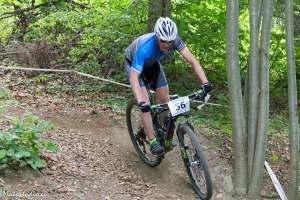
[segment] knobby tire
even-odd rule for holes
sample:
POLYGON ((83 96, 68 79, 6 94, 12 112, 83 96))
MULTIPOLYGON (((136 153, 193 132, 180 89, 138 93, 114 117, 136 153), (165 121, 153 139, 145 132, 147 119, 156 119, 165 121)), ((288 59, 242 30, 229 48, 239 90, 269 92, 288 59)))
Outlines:
POLYGON ((206 188, 202 188, 197 184, 195 175, 194 175, 190 166, 191 166, 191 162, 190 159, 192 158, 183 158, 183 161, 188 175, 192 184, 192 186, 194 190, 202 200, 208 200, 211 198, 212 194, 212 183, 206 159, 203 152, 202 148, 199 142, 198 141, 197 137, 194 132, 193 128, 192 128, 187 124, 183 124, 179 129, 178 133, 178 137, 180 145, 183 149, 184 143, 184 138, 185 134, 189 137, 190 137, 192 143, 196 151, 196 155, 195 155, 198 161, 201 166, 201 170, 204 174, 204 178, 206 186, 206 188))
MULTIPOLYGON (((157 157, 153 156, 153 160, 149 158, 146 154, 141 148, 138 141, 137 140, 137 133, 135 129, 134 131, 133 124, 134 122, 135 124, 132 114, 133 116, 133 110, 138 108, 136 100, 132 99, 128 101, 126 112, 126 120, 129 134, 133 145, 141 160, 146 164, 152 167, 158 166, 161 163, 162 159, 161 157, 157 157)), ((144 145, 148 145, 145 140, 142 142, 145 142, 144 145)), ((151 154, 149 151, 149 155, 151 154)))

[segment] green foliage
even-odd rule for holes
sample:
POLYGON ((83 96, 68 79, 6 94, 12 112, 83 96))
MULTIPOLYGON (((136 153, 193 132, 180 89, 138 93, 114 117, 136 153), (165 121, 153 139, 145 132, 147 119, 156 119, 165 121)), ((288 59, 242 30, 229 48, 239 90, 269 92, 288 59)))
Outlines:
POLYGON ((44 166, 45 161, 40 158, 40 154, 42 149, 46 149, 50 151, 56 151, 57 147, 52 140, 42 139, 42 134, 48 130, 54 128, 54 126, 48 122, 40 119, 36 116, 30 113, 26 113, 19 117, 14 116, 9 118, 5 117, 7 113, 5 107, 11 102, 9 99, 9 90, 2 88, 0 90, 0 114, 2 121, 0 121, 0 164, 7 164, 10 166, 23 166, 28 165, 35 170, 44 166))
POLYGON ((127 103, 125 99, 123 98, 125 97, 113 95, 110 95, 106 97, 104 101, 107 104, 111 106, 113 111, 116 112, 120 112, 118 113, 124 114, 124 110, 126 107, 127 103))
MULTIPOLYGON (((49 44, 51 51, 54 51, 55 59, 51 61, 52 64, 61 63, 72 63, 71 67, 77 70, 96 75, 100 74, 105 76, 110 75, 120 78, 119 70, 124 58, 123 53, 124 49, 136 35, 140 33, 146 26, 147 1, 137 1, 125 0, 119 1, 115 0, 111 1, 101 0, 69 1, 59 0, 49 1, 45 0, 27 1, 18 1, 10 0, 3 4, 0 0, 0 17, 4 17, 0 24, 0 28, 5 29, 0 34, 0 43, 5 44, 9 43, 12 44, 15 40, 30 44, 39 41, 41 38, 49 44), (28 11, 19 14, 8 14, 15 13, 15 7, 28 11), (31 9, 34 5, 37 8, 31 9), (20 24, 21 21, 26 24, 20 24), (5 28, 10 26, 10 29, 5 28)), ((120 80, 125 80, 123 76, 120 80)))
POLYGON ((36 116, 35 116, 30 113, 26 113, 20 117, 13 117, 10 122, 11 124, 10 128, 5 129, 0 131, 0 144, 1 148, 0 153, 0 161, 2 164, 6 164, 18 166, 23 166, 27 165, 31 166, 35 170, 44 166, 44 160, 40 159, 40 152, 42 148, 46 148, 50 151, 56 151, 57 148, 53 141, 49 140, 41 139, 41 135, 46 131, 54 128, 53 125, 45 121, 41 120, 36 116))
POLYGON ((223 134, 230 135, 232 134, 232 127, 230 109, 228 105, 229 102, 228 97, 221 95, 217 96, 219 97, 213 97, 215 98, 210 101, 213 102, 220 105, 219 106, 207 105, 203 107, 200 111, 195 111, 197 112, 193 115, 193 119, 194 119, 196 123, 203 124, 207 125, 212 128, 217 129, 223 134))
POLYGON ((286 114, 282 114, 278 113, 277 115, 271 116, 269 124, 269 136, 275 138, 276 140, 276 138, 280 140, 281 139, 281 135, 283 134, 287 135, 288 133, 288 126, 289 122, 288 121, 288 116, 287 118, 286 114))
POLYGON ((0 99, 5 98, 9 96, 10 92, 7 88, 4 87, 0 87, 0 99))
POLYGON ((281 158, 275 153, 273 153, 270 157, 271 160, 273 161, 277 161, 281 158))
MULTIPOLYGON (((222 106, 217 106, 209 105, 205 106, 201 111, 197 111, 193 116, 193 119, 196 124, 203 124, 207 125, 212 128, 217 129, 220 133, 225 134, 231 136, 232 132, 232 127, 231 116, 228 97, 221 94, 215 97, 210 101, 222 106)), ((277 113, 271 116, 269 122, 269 126, 268 135, 274 139, 279 141, 282 139, 282 135, 288 135, 288 116, 286 116, 286 113, 277 113)))
MULTIPOLYGON (((4 114, 5 114, 6 110, 6 106, 10 105, 14 105, 18 104, 18 102, 14 100, 10 99, 10 91, 6 88, 4 87, 0 87, 0 116, 4 114)), ((0 117, 0 124, 2 120, 0 117)))
MULTIPOLYGON (((201 64, 206 68, 206 72, 210 80, 220 85, 226 82, 225 63, 225 39, 226 31, 225 27, 226 21, 226 1, 219 0, 217 1, 197 1, 173 0, 173 16, 177 23, 179 30, 181 36, 188 46, 200 61, 201 64)), ((270 50, 270 78, 271 82, 270 85, 271 89, 278 87, 278 83, 287 82, 287 66, 285 49, 284 20, 284 9, 281 1, 276 1, 276 10, 272 28, 270 50)), ((239 45, 240 65, 242 69, 246 69, 248 64, 249 46, 249 19, 248 2, 243 0, 240 4, 239 27, 239 45)), ((178 73, 184 83, 187 80, 197 80, 191 74, 187 67, 183 65, 183 61, 175 60, 170 75, 175 82, 178 73)), ((300 37, 296 35, 295 42, 296 61, 297 71, 300 71, 300 37)), ((246 70, 243 70, 241 75, 244 80, 246 70)), ((297 78, 298 88, 300 85, 300 78, 297 78)), ((174 85, 175 88, 185 89, 184 88, 174 85)), ((299 10, 295 10, 299 15, 299 10)))
MULTIPOLYGON (((145 32, 147 19, 147 11, 148 1, 115 0, 111 1, 99 0, 73 1, 78 3, 74 5, 68 1, 58 0, 51 1, 43 0, 29 1, 2 0, 0 6, 3 19, 0 24, 3 30, 0 34, 3 42, 8 42, 18 38, 17 34, 24 33, 24 42, 32 42, 42 38, 55 47, 59 47, 57 53, 64 62, 77 63, 71 67, 92 74, 108 75, 125 82, 124 76, 119 76, 122 71, 123 50, 135 37, 145 32), (18 15, 6 14, 14 12, 15 7, 22 9, 31 8, 33 2, 35 6, 44 5, 18 15), (20 25, 19 21, 26 16, 27 21, 26 27, 20 25)), ((181 37, 206 69, 209 79, 215 82, 225 83, 225 42, 226 2, 221 0, 213 1, 200 1, 172 0, 172 16, 177 23, 181 37)), ((286 80, 285 42, 283 32, 283 20, 282 5, 280 1, 275 2, 276 15, 274 19, 270 52, 271 58, 271 86, 281 80, 286 80)), ((249 51, 249 24, 248 1, 240 2, 239 35, 240 64, 242 68, 246 68, 249 51)), ((169 70, 170 82, 176 82, 179 76, 188 79, 196 80, 191 74, 182 60, 175 59, 169 70)), ((295 39, 296 65, 299 69, 300 49, 299 36, 295 39)), ((296 14, 300 12, 296 4, 296 14)), ((176 85, 176 88, 183 89, 176 85)))
MULTIPOLYGON (((125 112, 125 111, 127 104, 126 98, 122 97, 124 96, 119 96, 118 94, 114 93, 100 98, 100 96, 98 100, 92 99, 94 100, 86 99, 82 99, 82 101, 80 101, 80 103, 85 104, 90 101, 92 101, 93 104, 110 107, 113 112, 116 113, 123 115, 125 112)), ((95 111, 94 110, 92 114, 99 114, 95 111)))
MULTIPOLYGON (((126 82, 123 70, 124 50, 133 39, 145 32, 147 25, 148 1, 116 0, 109 1, 103 0, 95 0, 73 1, 78 3, 73 5, 70 1, 58 0, 49 1, 45 0, 28 1, 0 0, 0 17, 4 17, 0 24, 1 31, 0 38, 0 44, 14 43, 22 38, 22 43, 32 43, 43 38, 55 53, 56 57, 51 63, 71 63, 70 67, 80 71, 105 77, 109 77, 126 82), (35 6, 44 5, 18 15, 7 14, 15 12, 14 5, 22 9, 31 8, 33 2, 35 6), (21 21, 27 23, 22 25, 21 21)), ((172 18, 176 21, 180 35, 204 67, 209 80, 221 86, 226 87, 225 59, 226 9, 226 1, 220 0, 198 1, 172 0, 172 18)), ((278 83, 287 82, 284 28, 284 17, 282 1, 276 1, 270 47, 270 68, 271 89, 278 87, 278 83)), ((178 94, 199 87, 199 82, 184 60, 178 59, 178 54, 171 62, 167 62, 166 71, 171 88, 178 94)), ((249 20, 248 1, 240 1, 239 34, 240 65, 243 70, 241 76, 245 79, 249 49, 249 20)), ((296 34, 295 45, 297 71, 300 71, 300 34, 296 34)), ((299 5, 295 2, 295 14, 299 17, 299 5)), ((299 72, 297 82, 300 88, 299 72)), ((110 91, 110 87, 101 87, 110 91)), ((285 84, 279 84, 282 88, 285 84)), ((63 68, 69 66, 64 64, 63 68)))
POLYGON ((52 80, 53 75, 51 74, 41 74, 39 75, 32 78, 32 79, 35 84, 44 84, 51 80, 52 80))
POLYGON ((181 36, 188 46, 200 61, 203 66, 211 71, 218 70, 217 74, 213 72, 209 74, 210 79, 215 80, 219 78, 225 79, 219 75, 225 73, 225 67, 224 63, 225 59, 225 30, 226 14, 225 1, 219 0, 216 1, 177 1, 174 4, 174 12, 173 16, 177 23, 179 30, 181 36))
MULTIPOLYGON (((4 87, 0 87, 0 114, 1 116, 4 112, 5 114, 6 101, 8 100, 6 100, 9 95, 9 91, 8 89, 4 87)), ((1 119, 0 121, 1 123, 1 119)))

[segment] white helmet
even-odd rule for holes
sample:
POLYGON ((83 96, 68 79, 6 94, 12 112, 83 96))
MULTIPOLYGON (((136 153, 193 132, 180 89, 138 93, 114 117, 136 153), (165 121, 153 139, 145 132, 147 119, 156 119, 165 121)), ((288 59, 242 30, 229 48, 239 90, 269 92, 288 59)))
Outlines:
POLYGON ((154 28, 154 32, 155 32, 157 37, 162 40, 169 41, 174 41, 177 35, 177 27, 175 23, 170 18, 166 17, 160 17, 157 21, 154 28))

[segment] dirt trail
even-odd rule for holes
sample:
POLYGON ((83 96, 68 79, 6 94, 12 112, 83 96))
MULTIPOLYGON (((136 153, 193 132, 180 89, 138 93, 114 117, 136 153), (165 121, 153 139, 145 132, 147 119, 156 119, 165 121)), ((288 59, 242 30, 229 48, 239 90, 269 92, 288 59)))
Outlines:
MULTIPOLYGON (((39 172, 34 172, 28 168, 17 170, 8 169, 0 172, 0 199, 75 200, 87 199, 92 200, 137 200, 168 199, 175 200, 198 199, 191 186, 177 148, 170 152, 159 166, 152 168, 142 163, 134 150, 128 135, 124 117, 114 113, 110 107, 106 105, 94 104, 89 96, 83 103, 78 103, 77 99, 85 99, 66 95, 62 96, 50 95, 43 92, 33 95, 31 91, 36 91, 36 86, 20 86, 16 83, 26 78, 19 74, 17 80, 14 75, 2 73, 0 75, 3 80, 11 80, 9 86, 13 98, 20 102, 19 106, 11 107, 7 113, 20 116, 22 112, 29 111, 38 115, 43 119, 53 122, 57 126, 57 130, 48 132, 44 137, 53 139, 60 149, 57 153, 44 152, 43 156, 46 161, 46 167, 39 172)), ((217 151, 210 142, 203 137, 199 136, 208 159, 214 187, 212 200, 229 200, 238 199, 231 196, 230 191, 232 190, 231 167, 226 161, 219 158, 217 151)), ((100 94, 92 98, 100 99, 104 98, 106 94, 100 94)))
MULTIPOLYGON (((59 147, 58 153, 44 152, 43 156, 46 161, 46 167, 39 172, 34 172, 28 168, 17 170, 0 170, 0 200, 5 199, 74 200, 89 199, 94 200, 136 200, 169 199, 173 200, 197 199, 197 198, 186 175, 182 161, 179 155, 178 148, 167 154, 161 165, 154 168, 149 167, 141 162, 134 150, 128 135, 124 117, 113 112, 113 106, 100 104, 98 100, 104 100, 108 94, 102 93, 80 96, 61 93, 60 95, 46 92, 46 85, 24 84, 28 80, 24 73, 6 73, 0 71, 1 80, 5 80, 7 86, 11 91, 11 96, 21 104, 17 107, 11 107, 8 114, 20 114, 25 111, 30 111, 49 121, 53 122, 59 128, 46 134, 46 138, 53 139, 59 147)), ((199 138, 205 151, 213 182, 213 195, 212 200, 239 200, 244 198, 231 195, 232 189, 232 169, 225 158, 232 156, 225 138, 223 146, 217 150, 211 142, 199 134, 199 138)), ((271 143, 275 150, 280 150, 286 156, 288 151, 287 145, 288 136, 280 143, 271 143)), ((264 195, 269 199, 278 199, 272 185, 269 180, 264 195)), ((282 180, 286 174, 288 157, 283 162, 284 167, 277 165, 277 172, 281 174, 282 180)), ((201 129, 196 132, 207 132, 201 135, 215 135, 208 129, 201 129)), ((54 80, 52 85, 58 87, 60 83, 54 80)), ((269 177, 265 172, 265 178, 269 177)))
MULTIPOLYGON (((156 185, 161 197, 165 197, 167 199, 198 199, 191 187, 190 182, 185 172, 178 148, 167 154, 161 165, 154 168, 148 166, 141 162, 134 149, 129 138, 124 118, 120 118, 117 122, 115 119, 107 119, 103 116, 97 119, 87 119, 89 117, 77 116, 75 120, 71 118, 66 122, 64 115, 63 120, 59 120, 56 118, 49 120, 56 121, 56 125, 69 129, 75 129, 80 133, 84 132, 93 135, 103 135, 106 141, 109 138, 115 148, 112 148, 125 162, 129 169, 133 171, 137 176, 142 178, 145 182, 156 185), (106 127, 108 132, 104 135, 98 131, 106 127), (80 121, 83 123, 76 123, 80 121)), ((216 187, 215 188, 213 199, 232 199, 232 197, 227 197, 228 194, 223 193, 233 190, 230 176, 230 168, 228 164, 220 159, 219 159, 215 149, 209 147, 210 142, 201 136, 201 140, 208 158, 214 183, 216 187)))
MULTIPOLYGON (((177 148, 166 155, 166 157, 158 167, 152 168, 142 163, 134 150, 128 135, 125 121, 123 116, 107 117, 107 113, 101 113, 97 115, 93 115, 79 108, 71 110, 59 110, 53 111, 41 106, 30 110, 41 117, 54 123, 58 128, 57 132, 46 137, 54 139, 60 148, 60 153, 49 155, 47 169, 42 170, 42 174, 37 174, 28 170, 24 174, 24 170, 15 172, 7 171, 3 174, 3 179, 6 190, 10 193, 18 191, 42 193, 46 195, 37 199, 47 199, 51 200, 58 199, 103 199, 107 200, 114 199, 177 199, 198 199, 193 190, 187 176, 177 148)), ((229 200, 236 199, 228 194, 232 190, 231 171, 230 166, 219 158, 215 150, 205 138, 201 137, 200 139, 209 161, 214 187, 214 194, 212 199, 217 200, 229 200)), ((4 197, 8 199, 20 199, 15 197, 4 197)), ((32 195, 29 199, 35 199, 32 195)))

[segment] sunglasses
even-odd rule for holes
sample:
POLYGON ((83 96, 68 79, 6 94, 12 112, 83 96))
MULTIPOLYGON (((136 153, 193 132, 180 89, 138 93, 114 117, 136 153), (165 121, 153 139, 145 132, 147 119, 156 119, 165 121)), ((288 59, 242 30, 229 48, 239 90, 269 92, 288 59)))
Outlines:
POLYGON ((169 45, 173 43, 173 41, 168 41, 160 39, 159 39, 161 43, 165 43, 169 44, 169 45))

